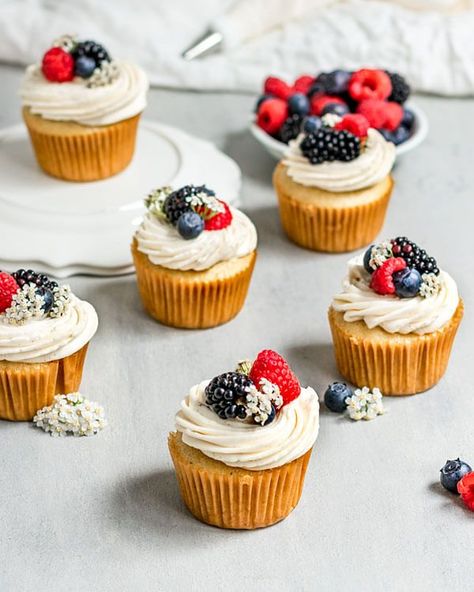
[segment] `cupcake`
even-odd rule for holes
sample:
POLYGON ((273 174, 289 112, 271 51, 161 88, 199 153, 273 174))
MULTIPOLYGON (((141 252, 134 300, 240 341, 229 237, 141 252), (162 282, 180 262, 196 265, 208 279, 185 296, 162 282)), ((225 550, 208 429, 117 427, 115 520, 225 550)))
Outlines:
POLYGON ((188 185, 174 191, 169 186, 156 190, 145 200, 147 212, 133 239, 132 250, 139 290, 145 308, 150 315, 163 324, 184 328, 208 328, 227 322, 239 313, 245 301, 256 257, 257 234, 254 226, 247 216, 216 197, 214 192, 205 186, 188 185))
POLYGON ((283 228, 290 239, 300 246, 317 251, 337 252, 354 250, 370 243, 381 229, 394 183, 390 175, 395 157, 395 146, 369 125, 365 117, 359 114, 348 114, 341 118, 334 114, 327 114, 322 118, 312 117, 305 123, 304 132, 291 142, 284 158, 276 167, 273 177, 273 182, 279 202, 280 216, 283 228))
POLYGON ((424 391, 435 385, 445 372, 453 342, 463 314, 463 303, 458 294, 456 283, 448 273, 440 269, 435 259, 406 237, 399 237, 370 247, 363 256, 357 256, 349 261, 347 274, 341 292, 335 296, 329 310, 329 320, 333 338, 336 361, 340 372, 349 381, 360 386, 379 387, 385 395, 408 395, 424 391))
POLYGON ((302 492, 306 470, 319 427, 319 404, 316 392, 310 387, 302 388, 285 360, 273 350, 263 350, 253 363, 246 361, 239 363, 236 371, 223 374, 202 382, 191 389, 176 416, 176 431, 169 435, 169 447, 182 497, 190 512, 199 520, 222 528, 251 529, 269 526, 283 519, 296 507, 302 492))
POLYGON ((0 418, 10 420, 31 420, 38 409, 51 404, 57 394, 77 391, 81 382, 82 372, 88 345, 98 326, 97 314, 90 304, 77 298, 67 285, 61 285, 49 279, 46 275, 20 269, 12 274, 0 272, 0 418))
POLYGON ((134 152, 137 127, 140 115, 145 107, 148 87, 147 77, 140 67, 125 61, 113 60, 104 47, 92 41, 80 41, 70 36, 64 36, 55 42, 53 47, 44 54, 42 63, 28 66, 20 91, 23 108, 23 117, 29 133, 38 164, 48 174, 61 179, 73 181, 92 181, 107 178, 125 169, 130 162, 134 152))

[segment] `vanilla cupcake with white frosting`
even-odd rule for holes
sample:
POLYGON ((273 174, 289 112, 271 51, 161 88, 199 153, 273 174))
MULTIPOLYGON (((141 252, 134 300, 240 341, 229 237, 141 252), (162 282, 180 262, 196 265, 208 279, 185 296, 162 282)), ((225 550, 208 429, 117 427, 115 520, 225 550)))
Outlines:
POLYGON ((0 272, 0 419, 25 420, 31 419, 39 408, 49 405, 57 394, 73 392, 79 388, 88 345, 98 328, 98 317, 92 305, 76 297, 67 285, 60 285, 43 274, 21 269, 11 274, 0 272))
POLYGON ((334 298, 329 311, 329 319, 332 331, 337 364, 344 377, 358 386, 379 387, 384 394, 413 394, 427 390, 438 382, 446 370, 454 338, 463 315, 463 302, 459 296, 456 283, 449 273, 438 267, 437 261, 416 244, 405 237, 398 237, 372 246, 365 253, 350 260, 342 289, 334 298))
POLYGON ((314 250, 331 252, 350 251, 370 243, 381 229, 393 186, 393 181, 390 174, 395 158, 395 147, 391 142, 387 142, 378 131, 370 127, 365 117, 359 114, 348 114, 341 118, 331 113, 320 119, 320 128, 300 134, 296 140, 291 141, 285 156, 275 169, 273 180, 279 201, 281 222, 286 233, 290 239, 301 246, 314 250))
POLYGON ((255 226, 244 213, 230 206, 205 186, 188 185, 175 190, 169 187, 163 187, 152 192, 145 201, 147 211, 133 238, 132 249, 140 294, 145 308, 152 317, 164 324, 185 328, 207 328, 225 323, 238 314, 244 304, 256 258, 257 236, 255 226))
POLYGON ((245 361, 239 363, 235 372, 228 372, 194 386, 182 403, 176 418, 176 432, 170 433, 169 446, 183 499, 188 508, 199 520, 224 528, 250 529, 268 526, 285 518, 297 504, 301 495, 308 462, 319 431, 319 404, 316 392, 310 387, 303 388, 285 360, 277 353, 271 350, 261 351, 254 362, 245 361))
POLYGON ((41 64, 34 64, 27 68, 20 91, 23 108, 23 116, 28 129, 39 165, 46 173, 62 179, 77 181, 88 181, 102 179, 118 173, 128 165, 133 155, 137 127, 140 115, 145 107, 149 81, 143 70, 135 64, 120 60, 113 60, 105 48, 94 41, 80 41, 71 36, 64 36, 56 41, 51 49, 44 54, 41 64))

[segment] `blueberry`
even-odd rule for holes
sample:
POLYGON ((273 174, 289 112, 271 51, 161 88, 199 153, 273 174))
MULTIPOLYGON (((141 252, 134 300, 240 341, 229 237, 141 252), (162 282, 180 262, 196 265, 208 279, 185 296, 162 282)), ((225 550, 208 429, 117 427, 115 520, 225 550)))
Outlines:
POLYGON ((352 73, 348 71, 342 70, 336 70, 329 73, 328 74, 325 82, 326 92, 331 95, 334 94, 341 94, 347 91, 348 86, 352 73))
POLYGON ((177 227, 178 231, 183 238, 187 240, 195 238, 201 234, 204 228, 204 220, 196 213, 192 211, 187 211, 182 214, 179 218, 177 223, 177 227))
POLYGON ((405 127, 409 130, 411 130, 413 126, 415 120, 415 116, 413 112, 410 110, 405 108, 404 111, 403 117, 401 123, 401 125, 405 127))
POLYGON ((455 460, 447 460, 443 468, 440 469, 440 481, 444 488, 452 492, 457 493, 457 484, 460 479, 472 471, 471 467, 466 463, 458 458, 455 460))
POLYGON ((302 128, 305 133, 314 133, 318 131, 322 126, 322 122, 320 118, 316 116, 311 115, 311 116, 306 117, 303 122, 303 128, 302 128))
POLYGON ((410 298, 414 297, 418 294, 421 283, 422 282, 420 273, 414 268, 405 267, 406 268, 393 274, 393 279, 396 295, 402 298, 410 298))
POLYGON ((383 136, 386 141, 390 142, 395 143, 393 137, 393 132, 390 131, 385 129, 378 129, 379 133, 383 136))
POLYGON ((400 125, 396 130, 392 132, 392 139, 391 141, 396 145, 398 145, 403 143, 409 139, 411 134, 409 129, 403 125, 400 125))
POLYGON ((371 245, 367 250, 364 255, 363 260, 363 264, 365 269, 368 273, 372 274, 374 270, 370 267, 369 262, 371 258, 372 254, 372 250, 374 246, 375 245, 371 245))
POLYGON ((258 111, 262 103, 267 100, 270 99, 275 98, 271 95, 266 94, 262 95, 257 99, 255 106, 255 112, 259 112, 258 111))
POLYGON ((336 103, 328 103, 322 110, 322 115, 329 114, 334 114, 342 117, 343 116, 349 112, 349 107, 348 109, 347 105, 336 103))
POLYGON ((324 402, 327 408, 331 411, 341 413, 345 411, 347 406, 345 402, 347 398, 352 396, 352 389, 344 383, 339 382, 335 382, 328 386, 324 396, 324 402))
POLYGON ((42 308, 43 312, 46 314, 50 311, 53 305, 54 297, 53 299, 53 294, 51 290, 46 288, 41 287, 36 290, 37 294, 43 297, 44 301, 42 308))
POLYGON ((267 419, 263 424, 265 426, 269 424, 275 419, 276 413, 276 409, 273 404, 272 407, 272 408, 270 413, 267 419))
POLYGON ((96 67, 96 63, 94 59, 90 57, 85 56, 81 56, 76 59, 75 64, 75 75, 79 76, 83 78, 89 78, 93 73, 96 67))
POLYGON ((305 116, 309 113, 310 109, 310 104, 308 99, 306 95, 302 93, 295 93, 289 98, 288 102, 288 106, 290 114, 295 114, 305 116))

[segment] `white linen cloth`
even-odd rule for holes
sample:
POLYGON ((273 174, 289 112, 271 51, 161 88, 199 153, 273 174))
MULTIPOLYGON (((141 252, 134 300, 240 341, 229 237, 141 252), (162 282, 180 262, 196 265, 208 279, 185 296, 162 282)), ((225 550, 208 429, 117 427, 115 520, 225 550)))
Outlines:
MULTIPOLYGON (((203 90, 225 90, 258 92, 265 77, 271 73, 291 80, 302 73, 313 74, 322 70, 371 66, 393 69, 406 75, 415 90, 448 95, 474 95, 474 4, 473 0, 370 0, 305 0, 309 8, 305 15, 249 40, 241 41, 253 29, 264 29, 267 23, 249 22, 244 15, 247 11, 233 11, 225 16, 232 0, 139 0, 116 0, 109 2, 95 0, 0 0, 0 60, 12 63, 26 64, 39 60, 54 38, 65 33, 73 33, 102 42, 114 56, 135 61, 146 69, 153 85, 203 90), (210 23, 216 23, 226 34, 227 43, 224 52, 186 63, 180 56, 182 51, 208 28, 210 23)), ((281 0, 257 0, 268 3, 268 23, 277 22, 281 0)), ((256 0, 238 0, 253 4, 256 0)))

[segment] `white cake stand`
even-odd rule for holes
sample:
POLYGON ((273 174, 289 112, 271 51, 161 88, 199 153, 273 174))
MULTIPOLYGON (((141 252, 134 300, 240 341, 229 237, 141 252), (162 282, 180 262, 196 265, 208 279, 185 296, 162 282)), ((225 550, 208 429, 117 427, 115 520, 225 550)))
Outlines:
POLYGON ((21 267, 31 267, 61 278, 83 273, 95 275, 116 275, 133 272, 130 248, 132 235, 144 212, 143 199, 151 189, 164 185, 206 184, 227 201, 235 204, 238 198, 241 181, 240 169, 234 161, 217 149, 214 145, 171 127, 144 120, 140 125, 135 156, 129 167, 117 176, 102 181, 85 183, 66 182, 47 176, 37 166, 25 127, 20 125, 0 131, 0 269, 11 270, 21 267))

